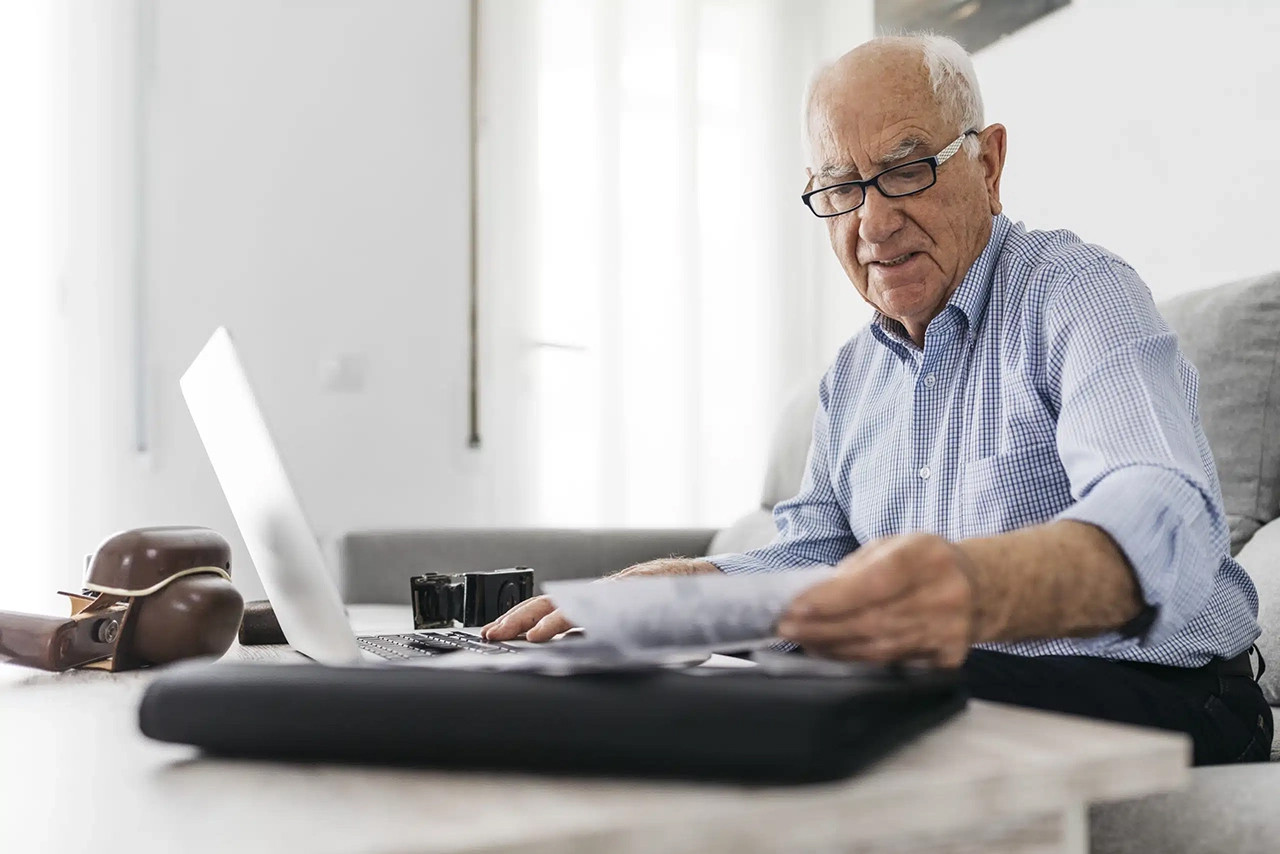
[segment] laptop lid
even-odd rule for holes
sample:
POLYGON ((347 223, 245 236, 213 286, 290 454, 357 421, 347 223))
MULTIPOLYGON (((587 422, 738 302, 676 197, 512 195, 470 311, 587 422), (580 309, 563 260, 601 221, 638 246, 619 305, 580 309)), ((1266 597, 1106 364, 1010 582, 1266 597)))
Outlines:
POLYGON ((338 665, 356 663, 363 658, 345 615, 336 583, 326 570, 323 555, 285 470, 227 328, 218 328, 180 380, 181 389, 198 432, 287 641, 297 650, 321 663, 338 665))

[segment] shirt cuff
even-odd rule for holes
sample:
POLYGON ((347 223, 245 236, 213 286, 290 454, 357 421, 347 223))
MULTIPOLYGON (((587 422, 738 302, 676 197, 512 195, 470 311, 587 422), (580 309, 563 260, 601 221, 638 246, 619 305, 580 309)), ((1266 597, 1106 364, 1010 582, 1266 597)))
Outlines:
POLYGON ((1203 493, 1190 481, 1176 471, 1150 466, 1129 466, 1105 476, 1077 502, 1055 517, 1092 524, 1110 535, 1131 564, 1145 603, 1155 609, 1155 616, 1140 642, 1141 646, 1157 646, 1182 630, 1201 611, 1211 595, 1219 561, 1212 548, 1215 538, 1215 519, 1210 515, 1203 493))
POLYGON ((784 568, 769 565, 763 561, 748 554, 719 554, 702 559, 715 565, 723 572, 730 574, 744 574, 779 571, 784 568))

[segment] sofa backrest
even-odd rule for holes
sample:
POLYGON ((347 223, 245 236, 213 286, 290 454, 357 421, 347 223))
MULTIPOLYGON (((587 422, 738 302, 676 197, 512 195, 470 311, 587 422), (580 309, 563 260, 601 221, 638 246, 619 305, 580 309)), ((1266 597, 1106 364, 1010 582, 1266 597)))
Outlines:
POLYGON ((410 604, 410 577, 427 573, 449 574, 523 566, 536 568, 536 582, 595 577, 664 555, 704 555, 715 531, 708 529, 523 529, 479 528, 471 529, 383 530, 349 532, 340 541, 338 584, 345 603, 410 604))
POLYGON ((1218 470, 1235 554, 1260 527, 1280 515, 1280 273, 1274 273, 1180 296, 1160 304, 1159 309, 1178 336, 1181 350, 1198 370, 1200 415, 1218 470))
POLYGON ((817 382, 806 382, 793 390, 775 427, 766 468, 761 508, 771 511, 776 504, 794 496, 799 492, 812 436, 812 426, 817 404, 817 382))

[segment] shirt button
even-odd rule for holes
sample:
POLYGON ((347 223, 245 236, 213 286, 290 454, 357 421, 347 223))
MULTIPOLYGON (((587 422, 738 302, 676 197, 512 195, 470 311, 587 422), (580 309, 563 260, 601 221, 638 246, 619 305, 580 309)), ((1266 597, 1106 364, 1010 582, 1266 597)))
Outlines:
POLYGON ((919 478, 926 480, 931 476, 931 471, 928 465, 921 467, 918 472, 919 478))
POLYGON ((935 387, 937 379, 935 374, 931 372, 924 377, 924 385, 929 388, 935 387))

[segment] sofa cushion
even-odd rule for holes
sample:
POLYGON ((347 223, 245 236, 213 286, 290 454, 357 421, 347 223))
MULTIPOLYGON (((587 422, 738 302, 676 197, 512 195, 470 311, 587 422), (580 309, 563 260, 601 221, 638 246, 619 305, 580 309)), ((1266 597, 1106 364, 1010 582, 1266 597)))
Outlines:
POLYGON ((1267 701, 1273 706, 1280 705, 1280 520, 1274 520, 1259 530, 1236 557, 1253 580, 1259 599, 1258 623, 1263 631, 1256 643, 1266 663, 1266 668, 1259 682, 1267 701))
POLYGON ((799 490, 812 437, 812 426, 818 401, 816 382, 809 382, 792 392, 776 427, 770 449, 761 504, 764 509, 771 510, 777 503, 795 496, 799 490))
POLYGON ((1228 852, 1249 854, 1275 851, 1280 833, 1280 810, 1275 810, 1275 793, 1280 784, 1280 763, 1197 768, 1192 773, 1190 786, 1182 791, 1135 800, 1091 806, 1089 850, 1095 854, 1179 854, 1228 852))
POLYGON ((719 531, 711 541, 707 554, 711 555, 728 554, 740 554, 766 545, 773 540, 777 533, 771 511, 764 509, 758 509, 742 517, 730 526, 719 531))
POLYGON ((1160 304, 1159 309, 1178 336, 1181 349, 1200 372, 1199 397, 1201 418, 1219 473, 1234 554, 1261 526, 1280 515, 1280 272, 1259 277, 1188 294, 1160 304))

